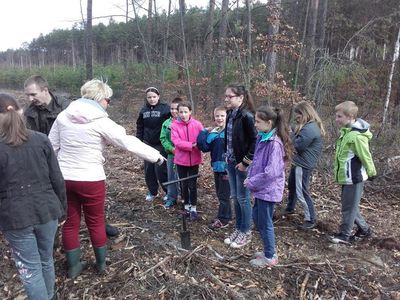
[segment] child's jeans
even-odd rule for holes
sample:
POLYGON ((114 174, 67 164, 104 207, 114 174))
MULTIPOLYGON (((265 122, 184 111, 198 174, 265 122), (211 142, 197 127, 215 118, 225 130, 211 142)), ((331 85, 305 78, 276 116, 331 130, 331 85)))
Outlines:
POLYGON ((341 233, 347 236, 351 235, 354 223, 363 231, 367 231, 369 227, 365 220, 361 215, 359 207, 362 194, 363 190, 364 182, 359 183, 350 185, 342 185, 342 192, 341 196, 342 208, 342 222, 340 228, 341 233))
POLYGON ((55 235, 57 228, 58 220, 56 219, 43 224, 33 225, 22 229, 14 230, 4 231, 4 235, 12 249, 12 254, 14 259, 26 292, 29 299, 52 299, 54 294, 55 274, 53 256, 53 247, 55 235))
MULTIPOLYGON (((181 191, 182 197, 184 200, 184 204, 186 205, 190 204, 188 205, 196 206, 197 204, 197 178, 191 178, 193 179, 186 180, 181 182, 181 191)), ((177 165, 178 174, 180 179, 184 178, 189 176, 198 174, 199 167, 198 165, 194 166, 185 166, 177 165)))
POLYGON ((249 190, 245 187, 243 183, 247 176, 247 171, 240 171, 235 168, 235 164, 231 163, 228 163, 227 168, 229 176, 229 182, 231 191, 231 195, 234 200, 234 204, 236 220, 236 229, 243 233, 246 233, 250 231, 251 223, 251 210, 250 195, 249 190))
POLYGON ((304 220, 309 222, 315 223, 316 219, 316 215, 314 206, 309 189, 309 181, 312 171, 313 170, 306 169, 299 166, 292 166, 291 169, 288 181, 288 189, 289 191, 287 207, 286 209, 289 211, 293 211, 296 204, 296 200, 298 200, 302 206, 304 210, 304 220))
MULTIPOLYGON (((176 180, 178 177, 176 168, 174 164, 174 156, 168 155, 167 164, 168 177, 168 181, 176 180)), ((174 184, 171 184, 167 186, 167 194, 168 200, 172 201, 176 201, 178 197, 178 183, 174 184)))
POLYGON ((265 257, 270 259, 274 256, 275 252, 275 238, 273 222, 273 215, 274 207, 275 203, 262 200, 255 198, 255 201, 253 209, 253 220, 260 234, 263 244, 264 251, 265 257))
POLYGON ((214 172, 214 175, 216 191, 219 202, 219 206, 217 218, 224 224, 227 224, 232 218, 231 204, 230 197, 230 193, 229 176, 225 173, 220 173, 214 172))

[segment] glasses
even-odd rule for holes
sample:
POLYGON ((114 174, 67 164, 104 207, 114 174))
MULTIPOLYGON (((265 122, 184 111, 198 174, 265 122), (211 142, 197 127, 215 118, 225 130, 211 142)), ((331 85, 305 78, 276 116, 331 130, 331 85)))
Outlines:
POLYGON ((225 95, 225 99, 228 99, 226 98, 231 99, 238 96, 236 95, 225 95))
POLYGON ((106 101, 109 106, 111 100, 112 99, 108 98, 103 99, 106 101))

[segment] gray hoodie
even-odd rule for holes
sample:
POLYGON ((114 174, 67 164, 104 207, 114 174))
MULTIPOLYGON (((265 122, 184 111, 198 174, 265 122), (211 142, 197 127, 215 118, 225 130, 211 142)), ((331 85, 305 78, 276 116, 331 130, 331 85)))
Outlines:
POLYGON ((293 137, 293 142, 296 153, 293 159, 293 163, 297 166, 307 169, 311 169, 315 168, 321 153, 323 143, 319 126, 314 122, 310 122, 305 124, 298 134, 293 137))

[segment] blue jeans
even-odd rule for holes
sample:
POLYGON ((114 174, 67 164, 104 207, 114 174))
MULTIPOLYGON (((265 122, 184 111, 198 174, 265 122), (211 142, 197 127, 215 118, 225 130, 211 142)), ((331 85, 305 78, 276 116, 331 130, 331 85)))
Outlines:
POLYGON ((227 174, 214 172, 214 176, 216 191, 219 202, 219 206, 217 218, 224 224, 227 224, 232 218, 231 205, 230 196, 230 192, 229 177, 227 174))
POLYGON ((55 274, 53 256, 53 246, 58 223, 57 218, 44 224, 35 225, 22 229, 4 231, 4 236, 10 244, 12 249, 12 254, 21 279, 29 300, 36 300, 51 299, 54 294, 55 274))
MULTIPOLYGON (((176 180, 177 178, 177 171, 173 161, 175 157, 168 155, 167 164, 168 177, 168 181, 176 180)), ((167 194, 168 200, 175 201, 177 200, 178 196, 178 183, 174 184, 171 184, 167 186, 167 194)))
POLYGON ((258 231, 259 231, 263 244, 264 251, 265 257, 270 259, 274 256, 275 252, 275 238, 273 220, 273 212, 275 203, 262 200, 256 198, 255 203, 253 209, 253 219, 258 231))
POLYGON ((236 229, 243 233, 246 233, 250 231, 251 221, 251 210, 250 195, 249 190, 245 187, 243 183, 247 176, 247 171, 242 172, 235 168, 235 164, 229 163, 227 165, 227 169, 229 176, 229 181, 231 193, 231 197, 233 198, 236 218, 236 229))
POLYGON ((294 211, 297 199, 304 209, 304 220, 314 223, 316 222, 316 213, 315 209, 309 188, 309 182, 312 170, 306 169, 299 166, 292 166, 291 169, 288 181, 288 202, 286 210, 289 211, 294 211))

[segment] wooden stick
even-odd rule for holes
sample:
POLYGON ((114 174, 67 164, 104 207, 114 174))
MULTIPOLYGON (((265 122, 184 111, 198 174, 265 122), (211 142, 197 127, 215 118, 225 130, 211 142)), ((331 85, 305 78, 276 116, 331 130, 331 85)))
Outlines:
POLYGON ((163 260, 159 262, 155 265, 143 272, 138 274, 139 280, 143 279, 143 276, 149 272, 155 269, 166 262, 170 259, 170 256, 168 256, 163 259, 163 260))

